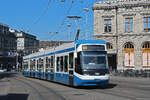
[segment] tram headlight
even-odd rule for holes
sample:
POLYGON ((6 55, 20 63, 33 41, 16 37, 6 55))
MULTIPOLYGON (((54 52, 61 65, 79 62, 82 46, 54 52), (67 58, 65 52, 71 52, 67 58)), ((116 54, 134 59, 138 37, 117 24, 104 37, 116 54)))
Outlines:
POLYGON ((82 48, 82 50, 88 50, 88 49, 87 45, 83 45, 82 48))

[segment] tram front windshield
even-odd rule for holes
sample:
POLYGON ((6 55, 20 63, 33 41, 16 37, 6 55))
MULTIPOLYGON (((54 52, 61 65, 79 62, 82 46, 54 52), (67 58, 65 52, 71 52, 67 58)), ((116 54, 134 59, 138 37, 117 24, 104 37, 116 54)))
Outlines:
POLYGON ((85 51, 81 52, 81 57, 80 55, 81 59, 81 63, 82 69, 106 69, 107 68, 106 57, 106 52, 96 51, 85 51))

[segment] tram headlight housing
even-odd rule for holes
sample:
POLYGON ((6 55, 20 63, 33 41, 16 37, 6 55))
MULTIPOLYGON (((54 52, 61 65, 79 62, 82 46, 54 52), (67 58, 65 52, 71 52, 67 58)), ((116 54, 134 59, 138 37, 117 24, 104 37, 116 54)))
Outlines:
POLYGON ((88 50, 88 49, 87 45, 83 45, 82 48, 82 50, 88 50))

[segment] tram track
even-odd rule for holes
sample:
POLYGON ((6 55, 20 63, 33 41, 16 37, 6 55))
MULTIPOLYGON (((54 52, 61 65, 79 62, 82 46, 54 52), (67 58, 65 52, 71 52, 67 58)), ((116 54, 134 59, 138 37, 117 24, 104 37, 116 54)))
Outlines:
POLYGON ((142 96, 140 93, 143 92, 147 93, 145 92, 149 93, 149 91, 142 90, 142 92, 139 88, 137 91, 137 89, 132 87, 133 88, 128 87, 130 88, 126 87, 128 88, 124 87, 116 86, 115 88, 111 89, 110 89, 106 87, 99 87, 86 90, 87 92, 91 91, 96 93, 100 93, 113 96, 120 97, 125 99, 134 100, 138 100, 140 98, 142 100, 149 100, 150 98, 150 96, 146 97, 142 96), (137 92, 137 93, 131 92, 132 89, 137 92), (138 93, 140 94, 141 95, 136 94, 138 93))
POLYGON ((115 90, 106 90, 102 87, 98 88, 100 87, 96 87, 95 89, 95 86, 93 90, 93 88, 87 88, 85 89, 81 88, 84 90, 88 93, 92 91, 94 93, 99 93, 112 96, 118 97, 130 100, 136 100, 134 96, 130 96, 124 95, 121 93, 115 90))
POLYGON ((132 89, 130 88, 142 91, 146 91, 149 92, 150 90, 150 85, 148 85, 142 84, 142 85, 138 83, 133 82, 131 83, 126 82, 124 83, 121 81, 117 81, 119 80, 115 81, 112 81, 112 83, 118 84, 117 87, 122 88, 127 88, 132 89))
MULTIPOLYGON (((127 95, 129 96, 125 95, 124 95, 120 93, 119 94, 117 90, 117 93, 116 90, 107 90, 109 91, 102 89, 104 88, 100 88, 96 89, 91 89, 84 91, 88 93, 90 92, 88 91, 92 92, 91 91, 93 92, 100 93, 113 96, 119 97, 132 100, 136 100, 136 97, 132 96, 127 95)), ((24 80, 32 81, 34 83, 38 84, 43 87, 49 90, 51 91, 49 92, 52 92, 56 95, 60 97, 62 100, 67 100, 59 94, 57 93, 52 89, 44 85, 43 85, 40 83, 34 81, 32 80, 26 79, 24 80)), ((84 88, 84 90, 85 90, 85 89, 84 88)))
POLYGON ((105 92, 107 91, 102 91, 96 90, 97 93, 102 93, 108 95, 116 96, 119 97, 130 100, 150 100, 150 98, 148 97, 139 97, 130 95, 126 96, 128 95, 123 95, 123 93, 114 93, 117 91, 111 91, 107 92, 109 91, 105 92))
POLYGON ((121 94, 123 93, 119 93, 115 91, 111 91, 113 90, 109 91, 97 90, 93 90, 94 92, 106 94, 108 95, 115 96, 123 98, 132 100, 136 100, 137 99, 133 96, 130 96, 128 95, 129 96, 125 95, 121 94))
MULTIPOLYGON (((77 91, 75 92, 79 91, 79 89, 83 90, 81 91, 86 93, 83 94, 87 94, 91 92, 94 93, 102 94, 110 96, 113 96, 118 98, 122 98, 126 100, 126 99, 129 100, 148 100, 150 99, 148 95, 148 97, 144 97, 140 95, 132 93, 133 92, 129 91, 133 89, 133 91, 139 91, 139 90, 141 91, 139 87, 138 89, 135 87, 129 86, 131 87, 124 86, 124 84, 119 84, 115 86, 115 88, 111 86, 91 88, 82 88, 76 89, 78 88, 74 88, 70 89, 73 91, 77 91)), ((42 80, 42 82, 40 81, 35 81, 29 78, 28 80, 28 78, 24 78, 24 80, 25 80, 32 83, 37 84, 37 85, 46 89, 50 92, 51 92, 62 100, 66 100, 66 98, 64 98, 61 94, 60 92, 59 94, 60 90, 59 92, 57 89, 57 93, 55 89, 54 91, 54 89, 47 86, 45 82, 44 85, 42 80)), ((146 89, 142 90, 142 92, 146 92, 149 90, 144 90, 146 89)), ((22 79, 22 77, 20 76, 16 76, 20 79, 22 79)), ((61 93, 62 92, 64 91, 61 91, 61 93)))
MULTIPOLYGON (((43 88, 49 92, 54 94, 55 96, 59 98, 59 100, 66 100, 66 98, 65 98, 61 95, 57 93, 57 92, 50 88, 38 82, 35 82, 35 81, 24 78, 24 80, 28 81, 37 85, 43 88)), ((21 80, 21 81, 30 85, 28 82, 26 82, 19 78, 17 78, 15 79, 21 80)), ((42 98, 41 100, 43 100, 42 98)), ((45 98, 44 100, 46 100, 45 98)), ((17 75, 17 77, 18 77, 18 76, 17 75)), ((38 91, 38 90, 37 89, 37 91, 38 91)))
MULTIPOLYGON (((43 95, 34 87, 30 84, 20 79, 14 78, 12 78, 20 82, 21 80, 21 84, 22 83, 27 86, 31 88, 37 95, 38 93, 38 95, 40 99, 41 100, 47 100, 43 97, 45 96, 41 96, 43 95)), ((27 91, 27 90, 26 89, 26 91, 27 91)))

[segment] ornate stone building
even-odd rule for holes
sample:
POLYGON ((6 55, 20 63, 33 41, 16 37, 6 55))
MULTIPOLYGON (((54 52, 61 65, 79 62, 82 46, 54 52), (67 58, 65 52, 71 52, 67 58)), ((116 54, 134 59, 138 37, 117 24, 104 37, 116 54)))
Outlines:
POLYGON ((150 0, 108 0, 106 1, 96 2, 93 7, 94 15, 94 38, 98 40, 106 40, 107 44, 108 52, 109 67, 113 69, 123 70, 126 69, 137 69, 135 70, 144 69, 150 69, 150 0))

